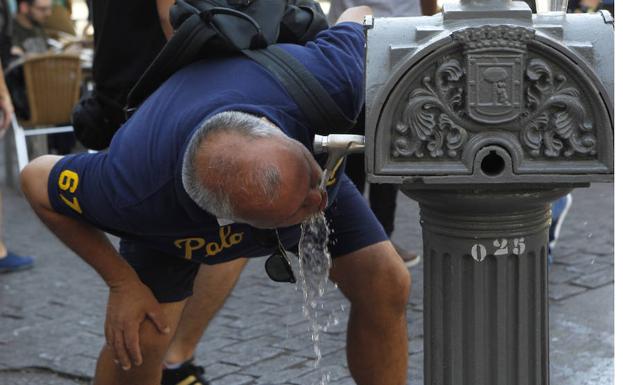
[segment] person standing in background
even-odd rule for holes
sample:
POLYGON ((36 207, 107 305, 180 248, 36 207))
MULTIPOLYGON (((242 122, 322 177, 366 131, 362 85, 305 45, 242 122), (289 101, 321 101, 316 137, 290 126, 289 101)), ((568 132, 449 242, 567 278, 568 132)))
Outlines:
MULTIPOLYGON (((423 8, 429 14, 433 14, 436 10, 436 0, 388 0, 332 0, 328 17, 332 25, 339 15, 347 8, 360 5, 368 5, 373 9, 375 17, 406 16, 421 16, 423 8)), ((369 200, 371 209, 383 227, 389 239, 394 231, 394 226, 398 186, 394 184, 371 184, 369 188, 369 200)), ((345 170, 362 194, 365 189, 364 154, 354 154, 349 156, 345 170)), ((418 264, 422 258, 415 251, 407 250, 392 242, 398 253, 409 268, 418 264)), ((365 108, 360 115, 356 125, 352 130, 357 134, 364 134, 365 128, 365 108)))
POLYGON ((94 57, 93 68, 94 92, 84 96, 75 108, 72 117, 77 138, 87 148, 101 150, 107 147, 113 135, 126 119, 124 109, 128 93, 160 51, 173 31, 170 25, 164 27, 163 18, 168 25, 168 10, 175 0, 156 0, 147 2, 139 0, 110 0, 106 1, 91 1, 89 8, 94 30, 94 57))
MULTIPOLYGON (((0 273, 17 271, 32 267, 34 262, 32 257, 25 256, 21 256, 9 251, 3 241, 2 207, 1 209, 2 196, 0 190, 0 273)), ((10 10, 6 0, 0 0, 0 60, 3 67, 10 57, 11 41, 11 21, 10 10)), ((0 66, 0 110, 1 114, 0 123, 0 139, 2 139, 8 129, 14 110, 9 92, 5 82, 3 68, 0 66)))

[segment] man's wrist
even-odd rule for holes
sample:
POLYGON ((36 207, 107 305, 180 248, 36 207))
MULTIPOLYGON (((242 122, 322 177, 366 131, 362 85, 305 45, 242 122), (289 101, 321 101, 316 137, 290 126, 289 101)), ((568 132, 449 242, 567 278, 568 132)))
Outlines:
POLYGON ((140 280, 138 276, 134 270, 128 265, 120 271, 115 272, 114 276, 108 277, 102 277, 111 290, 125 285, 129 283, 135 283, 140 280))

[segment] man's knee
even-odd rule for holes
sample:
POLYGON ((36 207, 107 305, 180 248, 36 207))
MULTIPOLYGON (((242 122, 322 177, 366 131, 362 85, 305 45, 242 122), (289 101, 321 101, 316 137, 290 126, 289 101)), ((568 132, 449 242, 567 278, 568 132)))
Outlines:
POLYGON ((147 369, 151 366, 160 367, 167 349, 170 343, 173 333, 165 334, 158 331, 154 324, 150 321, 146 320, 141 325, 139 333, 139 345, 143 361, 142 365, 138 366, 133 365, 130 371, 137 370, 143 370, 147 369))
POLYGON ((151 321, 148 320, 143 322, 140 329, 140 346, 144 361, 145 362, 153 362, 157 365, 160 365, 163 359, 167 349, 173 336, 173 333, 166 334, 159 331, 151 321))
POLYGON ((112 347, 105 345, 101 353, 95 378, 94 385, 107 385, 111 384, 120 385, 132 385, 136 384, 157 385, 160 383, 160 377, 165 353, 170 341, 170 336, 159 333, 150 321, 146 321, 141 325, 140 334, 140 347, 143 360, 142 364, 138 366, 134 365, 128 370, 124 370, 114 361, 117 361, 112 347))
POLYGON ((408 302, 411 285, 411 276, 408 270, 402 261, 398 259, 397 263, 393 261, 379 267, 371 280, 371 284, 369 288, 371 296, 377 300, 377 306, 387 306, 396 311, 404 311, 408 302))
POLYGON ((411 284, 411 276, 404 263, 390 243, 386 241, 365 248, 334 260, 334 267, 331 276, 354 306, 361 307, 383 308, 390 311, 404 311, 407 305, 411 284))

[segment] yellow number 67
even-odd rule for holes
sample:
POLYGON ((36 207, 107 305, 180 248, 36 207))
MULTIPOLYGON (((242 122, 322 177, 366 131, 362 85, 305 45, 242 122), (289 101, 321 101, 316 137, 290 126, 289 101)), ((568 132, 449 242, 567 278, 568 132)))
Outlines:
MULTIPOLYGON (((70 193, 74 193, 78 186, 79 181, 79 177, 77 173, 69 170, 64 170, 60 175, 58 181, 58 185, 61 190, 65 191, 69 191, 70 193)), ((74 197, 71 201, 62 195, 60 195, 61 200, 67 204, 71 208, 82 215, 82 210, 76 197, 74 197)))

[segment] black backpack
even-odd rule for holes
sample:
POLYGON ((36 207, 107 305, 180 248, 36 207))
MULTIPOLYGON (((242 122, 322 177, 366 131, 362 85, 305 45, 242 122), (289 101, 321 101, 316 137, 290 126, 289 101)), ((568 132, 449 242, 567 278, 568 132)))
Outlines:
POLYGON ((178 0, 170 10, 171 22, 175 30, 174 35, 151 64, 130 92, 126 109, 128 116, 175 71, 195 61, 205 58, 242 53, 265 67, 282 83, 319 133, 326 133, 331 128, 348 131, 355 123, 347 118, 312 74, 300 63, 288 53, 273 44, 278 43, 292 43, 301 44, 313 39, 317 33, 328 27, 326 17, 317 2, 307 0, 178 0))
MULTIPOLYGON (((354 121, 347 118, 312 74, 297 60, 273 44, 278 43, 291 43, 302 44, 314 38, 318 32, 328 28, 326 17, 317 2, 312 0, 178 0, 170 9, 170 19, 175 32, 128 94, 126 112, 128 119, 142 102, 176 71, 191 63, 202 59, 231 55, 244 54, 265 67, 281 82, 308 118, 318 133, 326 134, 329 129, 348 130, 354 125, 354 121)), ((74 126, 79 122, 83 127, 76 127, 76 135, 88 148, 101 149, 107 147, 116 129, 99 130, 99 136, 91 133, 99 128, 94 126, 94 120, 89 116, 89 123, 79 119, 84 114, 74 114, 74 126), (82 139, 88 137, 98 139, 88 144, 82 139), (89 124, 90 134, 85 123, 89 124)))

